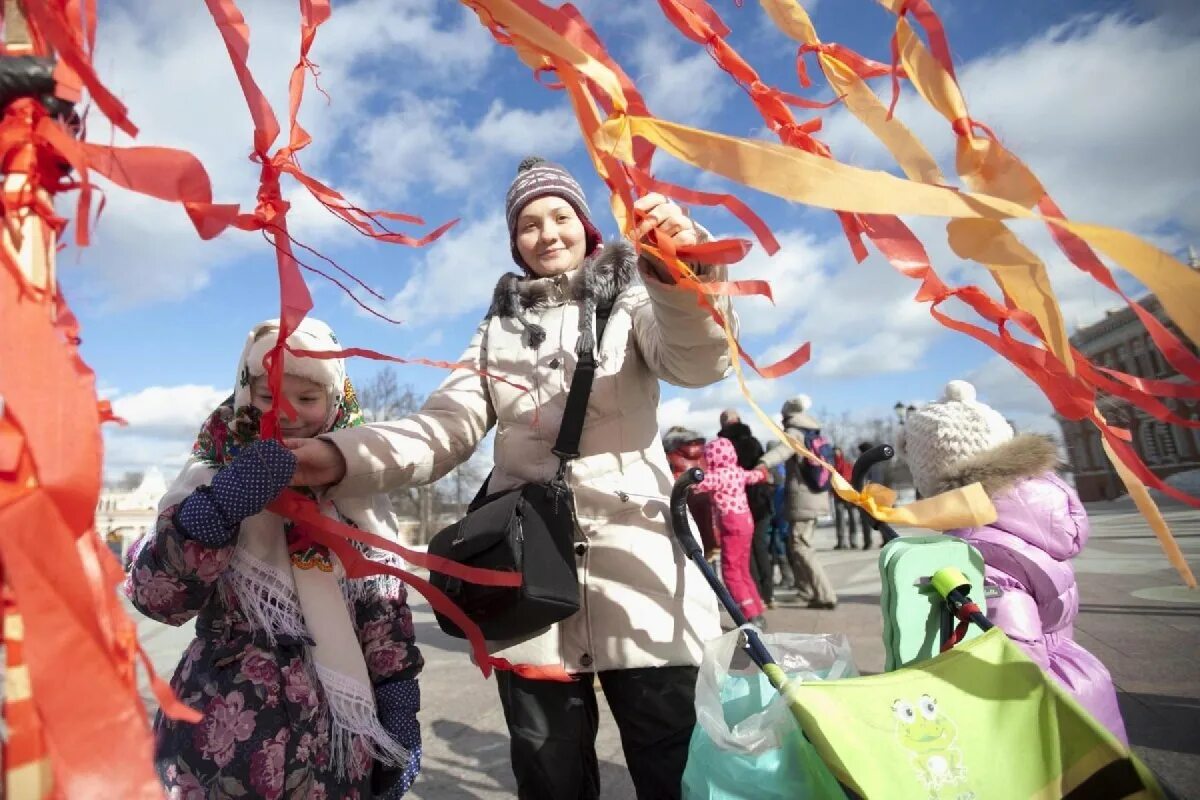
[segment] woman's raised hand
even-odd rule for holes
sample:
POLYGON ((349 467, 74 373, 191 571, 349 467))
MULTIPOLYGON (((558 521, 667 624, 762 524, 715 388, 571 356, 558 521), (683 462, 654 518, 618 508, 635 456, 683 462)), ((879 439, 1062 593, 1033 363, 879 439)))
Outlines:
MULTIPOLYGON (((642 215, 635 232, 635 238, 640 242, 652 231, 656 231, 670 238, 675 247, 684 247, 697 244, 700 239, 699 229, 682 208, 659 193, 652 192, 635 201, 634 209, 642 215)), ((647 258, 643 261, 650 266, 659 280, 664 283, 673 285, 674 279, 666 268, 653 258, 647 258)))
POLYGON ((324 439, 309 438, 305 439, 286 439, 282 442, 296 457, 297 465, 290 484, 296 486, 320 487, 339 483, 345 476, 347 469, 345 459, 334 444, 324 439))
POLYGON ((635 201, 634 209, 643 215, 635 233, 635 238, 640 241, 654 229, 670 237, 676 247, 690 246, 699 243, 699 232, 695 224, 681 207, 661 194, 652 192, 635 201))

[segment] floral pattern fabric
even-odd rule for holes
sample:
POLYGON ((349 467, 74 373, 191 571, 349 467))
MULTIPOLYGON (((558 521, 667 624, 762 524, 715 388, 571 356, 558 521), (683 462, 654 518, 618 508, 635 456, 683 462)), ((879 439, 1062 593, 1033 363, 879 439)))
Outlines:
MULTIPOLYGON (((160 712, 155 721, 157 769, 171 800, 210 800, 249 797, 321 800, 339 798, 362 800, 371 797, 370 778, 373 765, 366 742, 358 738, 352 746, 345 778, 338 779, 331 764, 330 715, 321 685, 306 655, 306 640, 278 635, 272 643, 264 633, 253 629, 237 604, 235 594, 222 577, 234 554, 235 544, 212 549, 185 537, 173 522, 174 507, 161 514, 152 538, 138 549, 126 582, 126 593, 142 614, 177 627, 196 617, 196 637, 186 651, 170 683, 182 701, 205 715, 197 725, 168 719, 160 712)), ((369 578, 352 592, 354 623, 373 685, 415 677, 424 663, 414 641, 413 625, 404 587, 394 580, 369 578)))

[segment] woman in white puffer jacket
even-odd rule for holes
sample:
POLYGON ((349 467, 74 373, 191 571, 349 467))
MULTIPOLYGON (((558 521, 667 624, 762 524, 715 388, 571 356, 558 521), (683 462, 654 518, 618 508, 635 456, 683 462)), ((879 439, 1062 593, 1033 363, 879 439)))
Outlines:
MULTIPOLYGON (((432 483, 469 458, 485 434, 496 425, 495 470, 486 489, 491 493, 554 477, 559 461, 552 452, 579 352, 594 342, 597 366, 577 460, 570 462, 569 481, 574 492, 578 522, 575 542, 582 610, 527 640, 488 643, 492 654, 524 667, 523 673, 566 671, 578 677, 570 682, 535 680, 510 672, 496 674, 512 742, 512 758, 521 798, 598 798, 599 778, 594 746, 598 715, 591 673, 596 673, 621 732, 627 762, 639 797, 676 798, 694 718, 693 689, 704 641, 721 634, 714 596, 674 542, 669 527, 668 498, 673 479, 658 434, 659 379, 683 387, 702 387, 723 378, 730 366, 724 334, 691 292, 671 285, 665 270, 623 242, 603 244, 589 216, 582 189, 561 166, 526 158, 507 194, 506 212, 513 258, 523 271, 501 277, 488 313, 460 360, 478 369, 453 371, 416 414, 399 421, 373 424, 292 445, 299 459, 299 481, 331 485, 330 498, 366 494, 432 483)), ((639 237, 654 229, 684 247, 708 236, 674 204, 652 193, 636 203, 644 214, 639 237)), ((704 280, 724 280, 724 268, 698 268, 704 280)))

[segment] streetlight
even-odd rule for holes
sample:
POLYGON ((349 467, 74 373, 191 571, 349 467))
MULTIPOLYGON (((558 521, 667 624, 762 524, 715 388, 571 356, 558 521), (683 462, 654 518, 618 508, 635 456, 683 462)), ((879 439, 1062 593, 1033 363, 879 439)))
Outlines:
POLYGON ((901 425, 904 423, 907 412, 914 409, 910 406, 906 407, 902 401, 897 401, 893 407, 896 418, 901 425))

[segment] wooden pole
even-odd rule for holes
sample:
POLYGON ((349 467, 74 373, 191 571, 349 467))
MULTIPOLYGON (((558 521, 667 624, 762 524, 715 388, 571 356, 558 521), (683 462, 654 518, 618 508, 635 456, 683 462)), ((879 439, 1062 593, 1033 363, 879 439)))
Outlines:
MULTIPOLYGON (((54 232, 34 212, 26 210, 18 220, 7 219, 0 229, 0 244, 17 263, 30 287, 39 292, 52 295, 56 290, 55 256, 56 245, 54 232)), ((51 203, 49 194, 42 188, 31 183, 30 172, 36 156, 34 146, 31 142, 13 153, 8 162, 0 165, 4 175, 2 184, 3 204, 6 209, 17 206, 32 193, 36 203, 51 203)), ((33 54, 33 44, 21 0, 4 0, 4 39, 5 55, 12 56, 33 54)))

